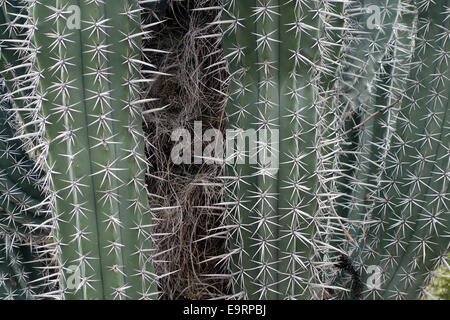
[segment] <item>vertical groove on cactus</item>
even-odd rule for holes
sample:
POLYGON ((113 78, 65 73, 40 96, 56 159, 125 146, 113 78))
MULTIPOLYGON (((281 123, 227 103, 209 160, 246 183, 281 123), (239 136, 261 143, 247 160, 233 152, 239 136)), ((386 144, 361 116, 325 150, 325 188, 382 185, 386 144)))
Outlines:
POLYGON ((154 229, 155 267, 161 288, 161 299, 212 299, 223 298, 228 292, 229 275, 223 257, 227 252, 225 245, 226 226, 222 225, 225 204, 220 203, 222 194, 221 181, 217 179, 221 174, 222 160, 216 152, 206 154, 206 150, 216 143, 220 146, 220 136, 224 124, 223 115, 227 74, 221 48, 221 32, 219 22, 221 15, 221 0, 170 0, 163 11, 158 12, 159 19, 153 18, 151 22, 160 25, 153 29, 152 36, 144 45, 145 50, 159 49, 151 52, 160 72, 149 86, 149 95, 158 99, 147 102, 144 117, 150 166, 148 171, 147 180, 151 209, 155 217, 154 229), (187 137, 192 138, 195 148, 203 146, 202 153, 193 157, 191 152, 186 152, 189 161, 178 163, 171 153, 179 146, 189 141, 187 137), (181 139, 175 135, 182 133, 181 139))

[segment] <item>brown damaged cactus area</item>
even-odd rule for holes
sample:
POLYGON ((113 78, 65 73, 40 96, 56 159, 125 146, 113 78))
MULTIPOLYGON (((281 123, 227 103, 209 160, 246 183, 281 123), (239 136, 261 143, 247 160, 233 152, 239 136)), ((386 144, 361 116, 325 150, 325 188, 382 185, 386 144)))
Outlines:
POLYGON ((220 121, 225 105, 226 80, 228 76, 221 47, 220 26, 212 24, 220 19, 220 10, 198 10, 206 7, 220 6, 220 1, 188 0, 190 1, 171 1, 164 12, 158 13, 158 18, 163 21, 144 44, 144 48, 155 48, 167 52, 155 54, 152 58, 157 64, 158 71, 168 75, 157 75, 154 81, 148 87, 145 95, 159 100, 146 104, 144 111, 144 128, 146 136, 149 167, 146 180, 148 187, 150 204, 154 217, 155 266, 157 274, 162 276, 159 283, 163 299, 211 299, 227 295, 230 289, 227 266, 220 259, 226 252, 226 236, 222 229, 225 207, 218 205, 222 200, 222 184, 219 178, 222 168, 220 164, 174 164, 171 158, 171 152, 176 143, 170 139, 172 132, 178 128, 187 129, 194 138, 194 121, 202 121, 202 133, 211 128, 222 130, 220 121), (157 108, 157 112, 150 111, 157 108))

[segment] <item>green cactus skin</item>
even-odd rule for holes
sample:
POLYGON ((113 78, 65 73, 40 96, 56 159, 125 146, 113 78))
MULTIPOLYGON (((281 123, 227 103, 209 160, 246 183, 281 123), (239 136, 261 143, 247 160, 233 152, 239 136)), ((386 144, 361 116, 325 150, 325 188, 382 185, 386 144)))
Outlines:
POLYGON ((345 4, 329 1, 225 1, 223 22, 225 26, 223 43, 231 75, 227 111, 228 128, 280 129, 279 142, 280 165, 278 171, 265 170, 262 164, 231 164, 225 168, 226 190, 228 195, 230 263, 234 297, 254 299, 305 298, 358 298, 334 263, 337 255, 348 254, 361 272, 362 298, 417 298, 422 294, 436 267, 444 261, 448 248, 448 183, 449 154, 447 106, 448 92, 448 12, 441 12, 448 2, 430 5, 430 1, 392 0, 382 4, 374 1, 357 1, 345 4), (344 136, 340 135, 378 110, 393 103, 402 96, 399 104, 369 121, 361 128, 344 136), (370 14, 366 9, 374 4, 380 9, 381 29, 372 29, 365 25, 370 14), (382 269, 382 283, 379 289, 368 289, 374 267, 382 269), (338 212, 353 241, 348 238, 331 213, 338 212), (292 29, 296 20, 300 21, 298 34, 292 35, 292 29))
POLYGON ((27 97, 32 95, 34 87, 33 79, 34 75, 30 72, 31 68, 32 51, 29 50, 29 37, 31 30, 26 23, 28 15, 26 2, 22 0, 10 0, 6 1, 0 1, 0 74, 5 80, 8 91, 2 94, 1 99, 5 99, 9 100, 20 124, 17 128, 20 133, 28 134, 22 139, 27 151, 32 152, 37 143, 34 141, 38 138, 37 127, 37 110, 27 97))
POLYGON ((229 177, 227 187, 231 231, 229 241, 234 293, 236 297, 252 299, 277 299, 322 298, 321 293, 327 284, 322 282, 318 265, 322 250, 333 250, 332 246, 320 241, 326 220, 320 220, 330 214, 326 202, 329 196, 334 198, 334 194, 326 186, 330 184, 329 176, 333 169, 329 145, 335 143, 332 129, 336 122, 332 117, 334 105, 329 102, 328 90, 333 86, 340 46, 334 40, 343 29, 343 3, 332 1, 226 1, 223 22, 232 22, 224 30, 224 47, 231 74, 229 102, 227 108, 229 128, 255 129, 259 132, 267 128, 272 134, 274 129, 280 129, 279 139, 271 147, 275 154, 279 148, 279 168, 267 168, 261 161, 257 164, 232 164, 226 168, 225 175, 229 177))
MULTIPOLYGON (((349 29, 343 36, 344 51, 341 60, 341 68, 338 78, 339 101, 343 104, 341 112, 344 123, 343 132, 351 128, 364 118, 377 111, 380 106, 385 106, 390 100, 376 100, 377 95, 385 93, 381 90, 374 92, 376 77, 381 68, 380 63, 388 54, 388 50, 392 48, 393 26, 398 16, 396 9, 401 2, 394 0, 387 1, 383 11, 378 0, 363 0, 348 4, 346 9, 345 16, 352 16, 348 21, 349 29), (367 25, 369 17, 375 12, 367 10, 373 6, 380 9, 380 28, 367 25)), ((370 143, 366 143, 363 137, 358 137, 355 131, 345 137, 347 145, 342 145, 343 151, 338 161, 341 165, 342 169, 349 176, 356 169, 352 166, 355 159, 355 145, 370 148, 370 143)), ((341 176, 337 183, 339 191, 344 196, 336 200, 336 209, 343 218, 348 216, 348 207, 347 203, 352 200, 345 196, 352 193, 351 179, 341 176)), ((375 130, 372 126, 382 127, 379 120, 385 118, 387 114, 381 114, 374 120, 367 123, 362 130, 375 130)), ((360 176, 365 175, 361 172, 366 172, 365 176, 374 169, 371 162, 364 164, 358 164, 358 171, 360 176)), ((375 153, 381 151, 373 146, 371 152, 375 153)), ((364 197, 365 193, 361 192, 360 197, 364 197)))
POLYGON ((50 245, 49 249, 55 246, 59 263, 63 271, 59 279, 63 299, 141 299, 152 298, 157 294, 155 278, 149 258, 151 254, 151 240, 148 232, 151 222, 144 180, 146 166, 140 112, 140 69, 142 65, 152 66, 141 60, 141 37, 146 33, 141 31, 139 1, 122 0, 110 2, 95 1, 59 0, 55 1, 33 1, 29 3, 29 10, 34 31, 31 40, 36 49, 36 59, 33 70, 40 73, 36 94, 41 116, 45 123, 44 127, 46 144, 44 150, 48 186, 52 197, 52 211, 55 221, 55 244, 50 245), (77 18, 80 22, 80 29, 75 22, 77 18))
POLYGON ((45 296, 50 289, 49 285, 51 284, 47 273, 49 258, 42 257, 39 247, 33 244, 17 242, 5 234, 0 234, 0 300, 32 300, 36 299, 40 296, 45 296))
MULTIPOLYGON (((355 181, 354 204, 349 215, 349 220, 363 220, 362 224, 354 228, 354 235, 359 248, 350 248, 354 262, 361 271, 361 279, 364 284, 363 299, 416 299, 423 295, 435 269, 445 260, 448 252, 449 200, 449 129, 448 103, 450 86, 447 56, 450 48, 448 41, 448 14, 441 9, 450 6, 449 1, 418 1, 416 7, 413 2, 403 1, 403 9, 414 6, 418 25, 412 36, 414 47, 408 62, 391 72, 406 68, 406 76, 393 73, 388 77, 389 88, 382 83, 375 88, 384 91, 385 96, 376 100, 393 101, 398 92, 403 93, 403 100, 396 110, 390 111, 381 122, 373 124, 361 132, 361 139, 368 141, 376 152, 361 148, 359 163, 370 163, 373 170, 362 172, 355 181), (374 266, 382 271, 379 286, 372 285, 374 266), (361 192, 369 196, 361 200, 361 192), (398 81, 403 76, 404 80, 398 81)), ((394 52, 392 65, 403 61, 394 52)))
POLYGON ((3 101, 0 105, 0 233, 4 232, 17 239, 28 240, 32 238, 36 239, 48 235, 49 227, 46 223, 48 219, 47 209, 45 205, 45 195, 43 190, 43 186, 40 180, 44 175, 36 171, 35 164, 29 157, 24 150, 20 141, 12 139, 15 137, 15 128, 11 118, 14 118, 14 113, 9 110, 10 108, 7 101, 3 101))

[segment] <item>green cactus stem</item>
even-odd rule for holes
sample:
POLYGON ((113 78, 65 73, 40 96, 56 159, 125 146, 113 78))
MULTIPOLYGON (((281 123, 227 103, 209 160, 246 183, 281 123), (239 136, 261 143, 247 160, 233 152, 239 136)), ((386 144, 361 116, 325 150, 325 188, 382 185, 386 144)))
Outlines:
POLYGON ((10 106, 8 101, 3 100, 0 104, 0 231, 18 239, 27 240, 48 235, 50 227, 47 209, 45 202, 45 195, 41 181, 43 174, 35 166, 35 164, 25 151, 20 140, 15 139, 16 133, 14 122, 14 112, 10 111, 10 106))
POLYGON ((333 250, 332 246, 320 241, 323 228, 330 213, 327 201, 335 196, 330 187, 330 173, 335 170, 332 161, 333 153, 329 146, 336 143, 336 136, 331 129, 337 124, 332 116, 334 107, 330 100, 330 90, 333 86, 341 44, 335 41, 343 29, 343 3, 334 1, 265 1, 225 1, 224 18, 224 47, 231 75, 227 113, 228 129, 254 130, 261 136, 266 129, 269 133, 269 145, 261 144, 245 149, 250 156, 246 163, 238 163, 239 154, 229 162, 226 170, 229 211, 231 229, 229 241, 234 293, 237 297, 253 299, 281 299, 320 298, 326 284, 322 283, 318 265, 322 250, 333 250), (265 162, 263 155, 265 150, 272 156, 279 155, 279 162, 272 167, 265 162))
POLYGON ((45 166, 49 190, 52 196, 52 211, 55 222, 56 253, 62 270, 60 286, 64 299, 139 299, 154 298, 157 293, 156 282, 150 260, 152 249, 149 231, 151 220, 144 180, 146 165, 141 121, 140 70, 142 66, 152 67, 150 63, 142 60, 141 49, 141 38, 147 34, 140 26, 141 9, 137 1, 121 0, 112 2, 92 1, 60 0, 56 1, 33 1, 29 3, 30 22, 34 29, 31 41, 36 51, 36 59, 32 70, 39 73, 36 104, 40 106, 40 114, 44 122, 45 142, 45 166))
MULTIPOLYGON (((448 41, 448 15, 441 9, 449 5, 449 1, 437 1, 432 5, 427 1, 400 1, 393 11, 397 21, 393 24, 393 38, 372 87, 375 106, 386 105, 395 100, 399 94, 403 97, 400 104, 379 118, 370 122, 359 134, 359 144, 354 185, 348 219, 361 222, 349 227, 359 246, 349 246, 345 250, 351 252, 353 262, 360 272, 363 288, 361 297, 365 299, 416 299, 423 295, 435 269, 445 261, 448 252, 449 200, 449 134, 448 101, 450 88, 447 56, 450 48, 448 41)), ((345 293, 343 297, 355 297, 351 292, 345 293)))

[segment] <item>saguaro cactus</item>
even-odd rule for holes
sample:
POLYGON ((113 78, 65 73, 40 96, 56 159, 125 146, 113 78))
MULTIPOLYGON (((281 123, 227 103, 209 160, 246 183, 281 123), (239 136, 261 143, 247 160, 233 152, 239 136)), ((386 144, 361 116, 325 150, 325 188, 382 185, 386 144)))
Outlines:
POLYGON ((333 152, 328 146, 336 143, 336 136, 330 129, 336 124, 332 116, 334 106, 330 103, 331 91, 341 45, 334 41, 342 30, 343 20, 342 14, 343 4, 337 1, 225 1, 224 32, 224 49, 229 62, 231 75, 229 104, 227 108, 229 128, 252 129, 260 133, 268 129, 268 137, 274 137, 274 143, 259 141, 255 148, 249 147, 250 159, 257 163, 239 164, 237 153, 235 159, 226 159, 233 164, 227 170, 227 187, 231 197, 230 224, 234 227, 230 233, 231 254, 235 293, 246 298, 319 298, 326 284, 322 284, 317 262, 322 250, 333 248, 320 240, 328 211, 328 199, 335 197, 330 188, 333 152), (273 158, 279 156, 279 166, 270 167, 265 163, 262 154, 267 151, 273 158), (279 130, 279 138, 273 135, 279 130))
POLYGON ((0 233, 0 300, 12 300, 35 299, 39 297, 45 297, 50 290, 51 281, 48 280, 53 277, 47 270, 52 267, 47 264, 51 262, 51 258, 42 254, 40 250, 39 245, 30 243, 23 243, 16 241, 8 235, 0 233))
MULTIPOLYGON (((449 108, 449 0, 356 0, 224 0, 222 20, 209 23, 223 26, 223 34, 192 33, 203 39, 222 37, 226 60, 204 68, 230 68, 226 124, 235 134, 233 144, 229 139, 225 169, 225 198, 219 208, 227 207, 226 225, 213 229, 205 238, 221 237, 225 227, 230 254, 225 255, 231 270, 232 298, 269 299, 335 299, 339 298, 390 299, 417 298, 424 294, 435 269, 448 258, 450 161, 449 108)), ((141 18, 142 10, 167 10, 168 1, 126 0, 0 0, 0 83, 0 298, 145 299, 157 296, 156 278, 152 264, 152 223, 144 177, 147 167, 140 104, 154 101, 140 85, 154 80, 143 76, 158 72, 143 52, 163 53, 161 48, 142 48, 142 38, 149 36, 148 28, 161 22, 141 18)), ((195 11, 217 11, 222 7, 209 3, 195 11)), ((214 55, 221 53, 214 43, 214 55)))
POLYGON ((450 4, 446 1, 420 1, 417 5, 410 1, 401 1, 399 6, 390 9, 397 17, 391 44, 386 51, 387 59, 380 65, 379 78, 373 87, 374 98, 385 105, 394 101, 399 94, 403 94, 403 99, 396 109, 388 112, 382 119, 372 120, 365 129, 360 131, 360 146, 356 162, 359 168, 355 176, 349 220, 363 222, 352 227, 358 247, 351 246, 353 261, 360 269, 362 282, 368 284, 362 293, 364 298, 382 299, 416 299, 422 295, 437 266, 445 261, 448 252, 449 200, 449 136, 447 132, 449 127, 448 104, 450 86, 449 79, 448 55, 450 48, 448 40, 448 14, 442 10, 450 4), (399 46, 400 32, 406 32, 411 44, 410 48, 399 46))
POLYGON ((34 163, 27 154, 23 148, 21 140, 15 140, 14 112, 9 111, 10 107, 8 101, 3 100, 0 105, 0 231, 22 240, 47 235, 49 230, 45 230, 47 217, 47 209, 45 205, 45 195, 43 191, 43 186, 40 180, 44 175, 34 167, 34 163))
MULTIPOLYGON (((230 94, 227 108, 229 128, 279 131, 279 139, 272 145, 260 142, 247 150, 257 163, 239 163, 233 158, 226 171, 230 224, 229 229, 230 257, 235 295, 246 298, 337 298, 339 291, 352 298, 417 298, 431 277, 435 267, 445 259, 448 248, 448 178, 449 156, 447 107, 448 91, 448 13, 441 13, 447 1, 431 5, 429 1, 388 1, 382 5, 374 1, 345 2, 333 1, 225 1, 224 18, 224 48, 230 68, 230 94), (279 156, 279 167, 269 169, 258 155, 265 148, 279 156), (337 256, 348 262, 355 287, 351 287, 338 271, 342 266, 337 256), (373 269, 381 274, 381 286, 372 287, 373 269), (376 16, 372 25, 367 24, 372 9, 376 16), (349 113, 353 121, 349 125, 349 113)), ((234 155, 237 159, 242 153, 238 149, 234 155)))
POLYGON ((56 253, 62 270, 60 283, 64 299, 105 299, 148 298, 154 295, 156 286, 149 258, 151 251, 150 236, 148 232, 151 222, 144 182, 144 175, 146 168, 141 122, 140 70, 142 65, 152 66, 141 59, 141 39, 145 34, 140 25, 141 10, 137 1, 82 1, 62 0, 58 1, 30 1, 28 7, 30 18, 29 24, 32 29, 31 45, 35 50, 33 70, 36 74, 35 105, 39 107, 42 120, 44 146, 43 157, 49 191, 52 198, 52 211, 55 221, 55 241, 56 253))

